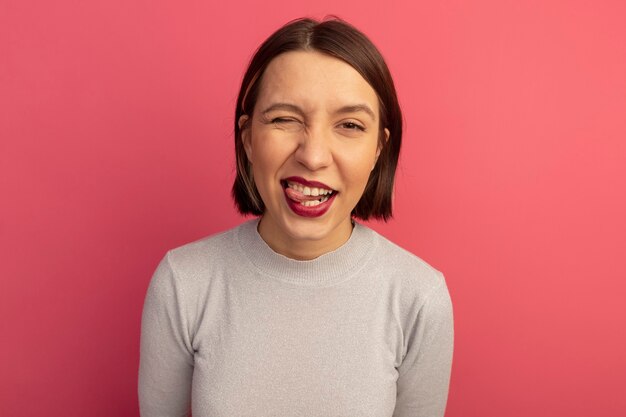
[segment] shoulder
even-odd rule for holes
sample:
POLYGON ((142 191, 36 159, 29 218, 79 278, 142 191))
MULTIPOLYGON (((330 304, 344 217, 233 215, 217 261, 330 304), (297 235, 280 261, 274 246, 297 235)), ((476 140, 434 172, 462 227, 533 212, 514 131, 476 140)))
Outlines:
POLYGON ((245 227, 249 223, 244 223, 231 229, 211 235, 172 249, 167 252, 166 257, 172 268, 179 272, 201 268, 205 268, 209 265, 215 265, 221 261, 229 262, 232 258, 240 255, 241 251, 237 243, 237 235, 241 228, 245 227))
POLYGON ((241 250, 238 245, 237 236, 241 228, 248 224, 245 223, 231 229, 205 237, 169 250, 165 255, 156 271, 167 270, 174 280, 190 285, 195 281, 205 281, 207 276, 212 276, 215 271, 224 270, 230 265, 237 262, 237 258, 241 256, 241 250))
POLYGON ((447 293, 447 287, 443 273, 418 256, 403 248, 366 226, 360 225, 360 227, 365 228, 375 244, 375 253, 369 261, 370 267, 369 269, 373 271, 390 286, 402 294, 402 298, 411 303, 417 301, 419 304, 434 293, 447 293))
POLYGON ((390 302, 398 308, 400 322, 405 334, 409 334, 411 328, 420 323, 430 331, 434 329, 445 329, 451 333, 453 325, 453 309, 452 302, 443 273, 421 258, 392 242, 374 231, 370 231, 372 238, 376 240, 376 253, 370 262, 371 268, 377 272, 375 278, 386 288, 390 302))
POLYGON ((376 257, 375 262, 395 276, 405 277, 409 281, 414 281, 426 287, 436 287, 445 284, 443 273, 418 256, 401 247, 375 231, 363 226, 359 226, 366 228, 372 239, 376 241, 376 257))
POLYGON ((147 292, 147 300, 167 306, 173 306, 184 310, 188 321, 193 328, 197 325, 200 315, 207 303, 220 295, 224 286, 228 284, 229 276, 240 272, 237 268, 242 264, 241 260, 243 253, 238 244, 237 235, 241 227, 245 227, 246 223, 231 229, 205 237, 170 250, 163 256, 150 281, 147 292))

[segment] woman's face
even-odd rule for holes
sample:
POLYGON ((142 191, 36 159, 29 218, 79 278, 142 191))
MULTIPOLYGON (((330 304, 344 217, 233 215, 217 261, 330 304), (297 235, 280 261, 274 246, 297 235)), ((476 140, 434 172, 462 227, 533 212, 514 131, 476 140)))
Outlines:
MULTIPOLYGON (((294 258, 313 258, 342 245, 351 234, 351 212, 361 197, 379 153, 379 109, 377 96, 374 90, 354 68, 340 60, 318 52, 298 51, 281 54, 270 62, 262 78, 258 97, 249 127, 242 132, 243 143, 253 171, 254 180, 266 208, 259 226, 260 235, 275 251, 294 258)), ((243 116, 238 123, 243 124, 248 116, 243 116)))

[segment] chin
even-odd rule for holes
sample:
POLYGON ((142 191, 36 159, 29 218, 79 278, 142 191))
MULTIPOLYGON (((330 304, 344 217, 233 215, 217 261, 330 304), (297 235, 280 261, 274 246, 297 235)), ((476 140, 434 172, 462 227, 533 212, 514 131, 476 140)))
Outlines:
POLYGON ((342 222, 333 221, 331 218, 323 219, 325 218, 310 219, 298 217, 294 219, 288 219, 285 223, 288 235, 293 239, 302 240, 313 240, 311 241, 322 240, 331 237, 334 231, 338 233, 342 222))

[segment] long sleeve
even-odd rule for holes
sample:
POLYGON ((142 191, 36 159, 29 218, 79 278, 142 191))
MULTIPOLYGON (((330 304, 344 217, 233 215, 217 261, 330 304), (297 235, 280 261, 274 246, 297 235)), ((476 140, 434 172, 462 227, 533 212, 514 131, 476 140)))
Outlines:
POLYGON ((443 276, 441 284, 428 295, 411 324, 409 330, 405 336, 407 347, 406 353, 401 364, 398 369, 397 392, 396 404, 393 417, 444 417, 448 393, 453 351, 453 314, 451 300, 443 276))
POLYGON ((167 255, 161 262, 156 270, 148 288, 144 304, 141 323, 140 358, 138 386, 140 413, 142 417, 168 417, 189 416, 194 358, 189 333, 189 328, 182 289, 177 282, 167 255))

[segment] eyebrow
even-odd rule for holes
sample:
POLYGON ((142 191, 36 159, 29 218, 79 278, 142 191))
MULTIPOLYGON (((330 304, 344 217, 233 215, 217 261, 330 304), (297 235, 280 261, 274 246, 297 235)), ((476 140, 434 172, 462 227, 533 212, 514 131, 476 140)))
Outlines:
POLYGON ((296 113, 297 113, 302 116, 304 116, 304 111, 299 107, 295 105, 287 103, 274 103, 264 110, 262 112, 263 116, 264 115, 273 111, 279 110, 283 110, 290 111, 296 113))
POLYGON ((372 110, 368 105, 364 104, 358 104, 354 105, 349 105, 342 107, 335 112, 339 114, 354 113, 363 112, 370 116, 370 118, 374 121, 376 120, 376 116, 372 110))
MULTIPOLYGON (((347 105, 340 108, 335 111, 336 114, 343 114, 363 112, 367 114, 372 120, 376 120, 375 114, 369 106, 365 104, 355 104, 353 105, 347 105)), ((280 102, 278 103, 274 103, 264 110, 262 112, 263 115, 278 110, 284 110, 293 112, 303 116, 305 115, 305 112, 299 107, 293 104, 280 102)))

